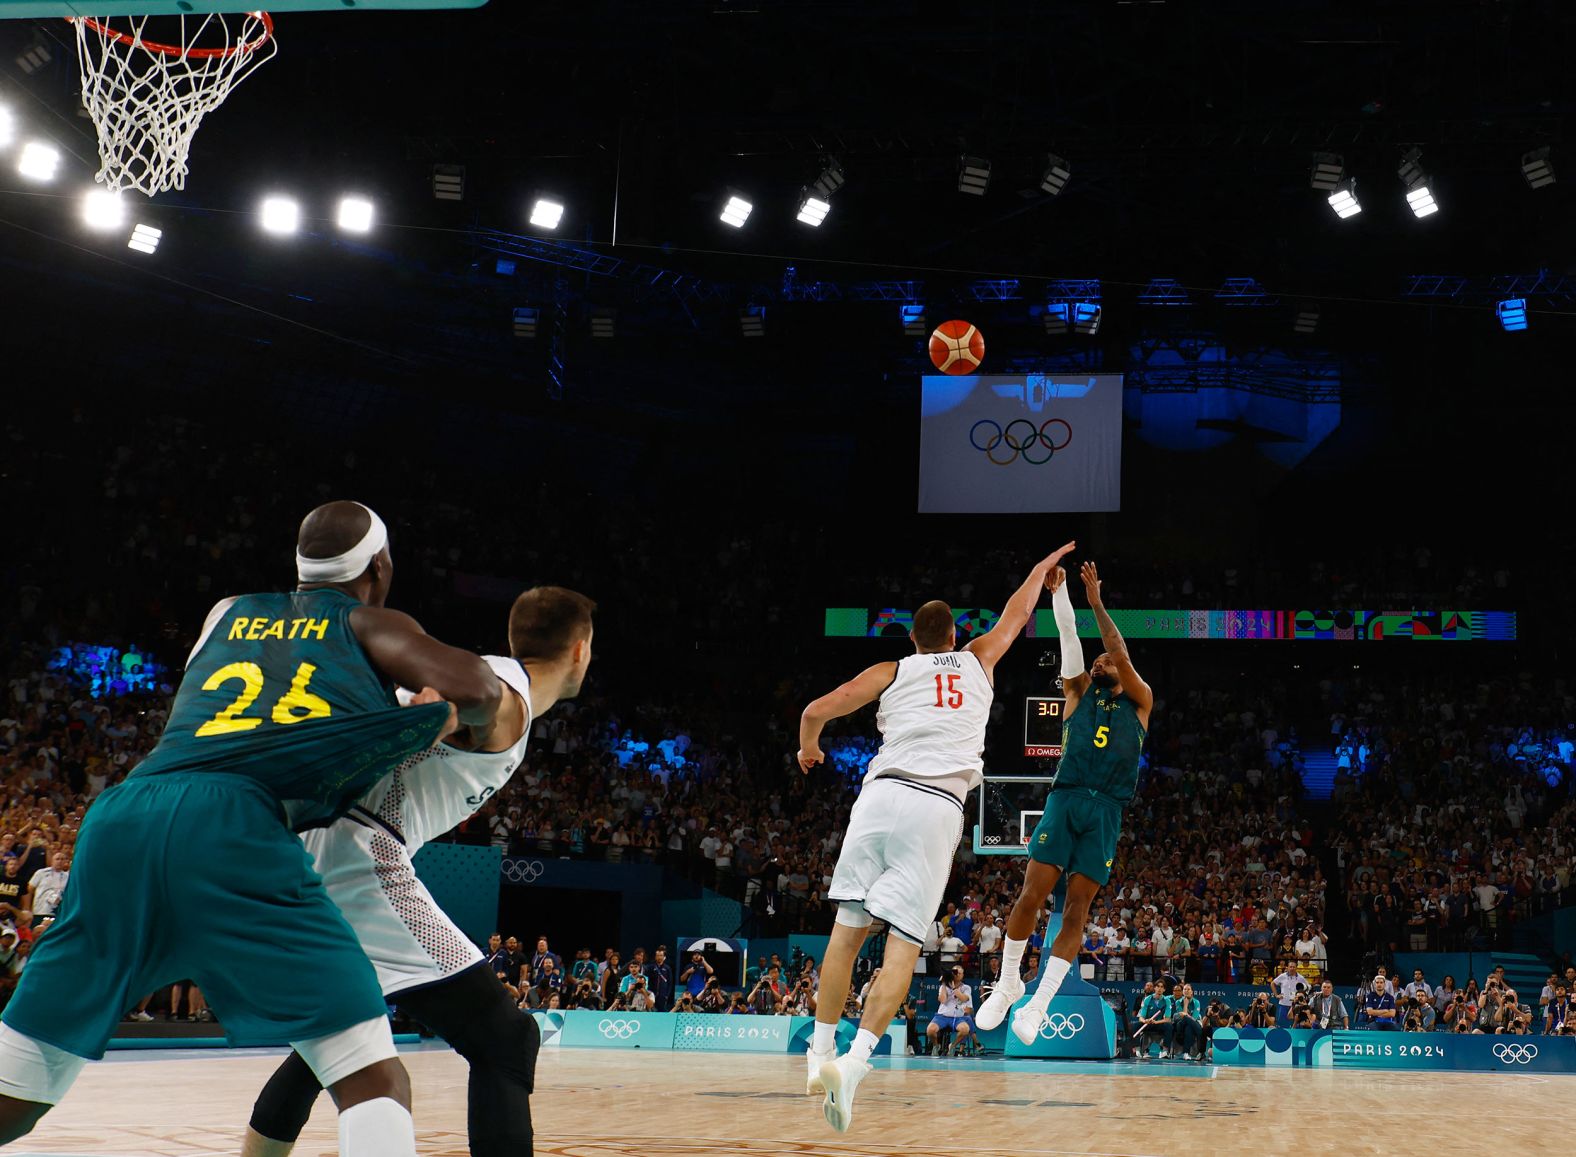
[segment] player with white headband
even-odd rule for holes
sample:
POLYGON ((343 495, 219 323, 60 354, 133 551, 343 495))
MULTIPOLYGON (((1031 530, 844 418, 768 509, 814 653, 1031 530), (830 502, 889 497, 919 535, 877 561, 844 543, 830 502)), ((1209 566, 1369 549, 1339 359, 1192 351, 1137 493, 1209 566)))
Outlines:
MULTIPOLYGON (((515 1004, 470 939, 445 914, 416 875, 411 859, 426 841, 456 827, 504 787, 524 759, 532 722, 556 703, 579 693, 591 660, 593 601, 576 592, 548 585, 526 591, 514 602, 508 621, 509 658, 487 656, 486 661, 505 686, 503 703, 491 728, 473 738, 461 735, 409 760, 360 798, 343 819, 302 835, 333 900, 349 920, 378 975, 385 998, 447 1040, 470 1064, 469 1130, 471 1157, 520 1157, 532 1152, 533 1136, 529 1101, 541 1036, 534 1018, 515 1004)), ((291 1152, 323 1086, 298 1051, 286 1059, 257 1098, 243 1147, 243 1157, 282 1157, 291 1152)))
POLYGON ((219 602, 203 625, 159 743, 122 783, 97 799, 80 831, 72 877, 59 920, 41 939, 0 1023, 0 1145, 24 1136, 70 1088, 86 1059, 100 1058, 124 1011, 143 995, 188 976, 199 986, 234 1044, 291 1043, 339 1106, 339 1152, 350 1157, 415 1157, 408 1076, 397 1058, 378 979, 349 924, 333 902, 295 831, 332 823, 392 770, 462 725, 490 735, 501 706, 500 680, 481 658, 430 639, 409 616, 384 608, 393 566, 383 521, 358 502, 330 502, 302 522, 295 551, 300 583, 295 591, 244 595, 219 602), (423 688, 410 709, 396 704, 395 685, 423 688))

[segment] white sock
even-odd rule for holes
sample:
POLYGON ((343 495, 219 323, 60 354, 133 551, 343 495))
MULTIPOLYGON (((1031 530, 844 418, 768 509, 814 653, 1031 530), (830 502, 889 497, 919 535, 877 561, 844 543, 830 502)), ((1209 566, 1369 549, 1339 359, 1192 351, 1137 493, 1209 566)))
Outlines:
POLYGON ((415 1157, 416 1152, 412 1117, 410 1111, 391 1098, 378 1098, 356 1104, 340 1112, 338 1120, 339 1150, 341 1157, 415 1157))
POLYGON ((868 1030, 861 1027, 846 1056, 851 1057, 860 1062, 868 1062, 878 1042, 878 1037, 868 1030))
POLYGON ((1070 962, 1055 956, 1049 956, 1045 968, 1045 973, 1029 1002, 1043 1012, 1058 991, 1071 966, 1070 962))
POLYGON ((1013 979, 1021 979, 1021 959, 1028 943, 1027 939, 1019 940, 1008 938, 1004 941, 1001 976, 1007 983, 1011 983, 1013 979))
POLYGON ((835 1051, 837 1024, 825 1024, 817 1020, 814 1025, 811 1051, 822 1054, 835 1051))

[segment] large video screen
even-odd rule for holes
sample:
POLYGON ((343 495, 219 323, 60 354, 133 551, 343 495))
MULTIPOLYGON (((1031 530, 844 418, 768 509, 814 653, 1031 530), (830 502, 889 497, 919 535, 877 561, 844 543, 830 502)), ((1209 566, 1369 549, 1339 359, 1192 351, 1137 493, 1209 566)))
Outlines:
POLYGON ((923 377, 918 510, 922 513, 1020 513, 1119 511, 1122 437, 1122 379, 1120 375, 1029 374, 1012 376, 929 376, 923 377))

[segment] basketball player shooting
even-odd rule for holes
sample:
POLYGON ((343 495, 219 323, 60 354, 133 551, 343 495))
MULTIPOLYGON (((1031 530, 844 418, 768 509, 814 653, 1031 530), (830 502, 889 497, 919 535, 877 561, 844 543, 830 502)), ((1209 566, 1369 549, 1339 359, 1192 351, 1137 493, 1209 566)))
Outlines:
POLYGON ((870 1071, 869 1057, 906 997, 926 930, 938 911, 962 831, 966 795, 981 782, 985 731, 993 698, 992 672, 1033 615, 1042 591, 1057 582, 1059 560, 1076 546, 1070 542, 1037 564, 1009 602, 992 630, 957 652, 954 612, 944 601, 929 601, 916 612, 910 636, 916 653, 900 661, 879 663, 811 704, 803 711, 798 761, 804 773, 825 760, 818 741, 826 722, 852 713, 879 699, 877 722, 883 745, 868 767, 860 796, 853 808, 828 895, 839 907, 821 971, 814 1034, 808 1057, 808 1093, 824 1092, 823 1115, 841 1133, 850 1127, 856 1086, 870 1071), (880 975, 868 994, 858 1034, 845 1056, 836 1057, 836 1031, 851 983, 852 967, 876 918, 886 922, 889 932, 880 975))
MULTIPOLYGON (((468 1122, 471 1157, 530 1157, 534 1146, 530 1103, 541 1036, 533 1016, 517 1007, 473 943, 441 909, 416 874, 411 858, 428 840, 454 828, 501 791, 524 760, 532 723, 559 701, 578 695, 591 661, 594 602, 575 591, 549 586, 530 589, 516 598, 507 621, 510 657, 485 657, 504 688, 503 701, 491 728, 475 736, 462 734, 407 761, 358 800, 346 817, 302 835, 331 899, 347 917, 375 970, 385 998, 445 1039, 469 1064, 468 1122)), ((254 1106, 241 1157, 287 1157, 304 1127, 323 1085, 300 1053, 292 1052, 270 1079, 254 1106)))
POLYGON ((1024 885, 1007 922, 1000 982, 978 1010, 975 1021, 981 1030, 995 1029, 1026 990, 1019 973, 1025 946, 1059 880, 1066 874, 1067 890, 1062 922, 1033 997, 1013 1014, 1012 1031, 1025 1045, 1032 1044, 1046 1020, 1048 1007, 1076 959, 1093 899, 1108 881, 1120 833, 1123 811, 1136 793, 1140 755, 1154 701, 1153 692, 1136 671, 1123 638, 1102 604, 1100 579, 1094 562, 1085 562, 1080 573, 1105 649, 1085 673, 1075 614, 1063 582, 1057 586, 1052 600, 1062 647, 1062 680, 1068 708, 1063 731, 1063 753, 1039 824, 1031 836, 1024 885))

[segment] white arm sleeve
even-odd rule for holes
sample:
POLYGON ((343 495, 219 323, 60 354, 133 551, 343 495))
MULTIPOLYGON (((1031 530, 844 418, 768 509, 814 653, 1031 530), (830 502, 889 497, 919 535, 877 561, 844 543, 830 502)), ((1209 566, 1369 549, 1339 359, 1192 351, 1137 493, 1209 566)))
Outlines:
POLYGON ((1059 633, 1062 653, 1061 675, 1064 680, 1074 678, 1085 673, 1084 658, 1081 641, 1078 635, 1076 617, 1068 592, 1068 585, 1065 579, 1053 595, 1052 605, 1059 633))

